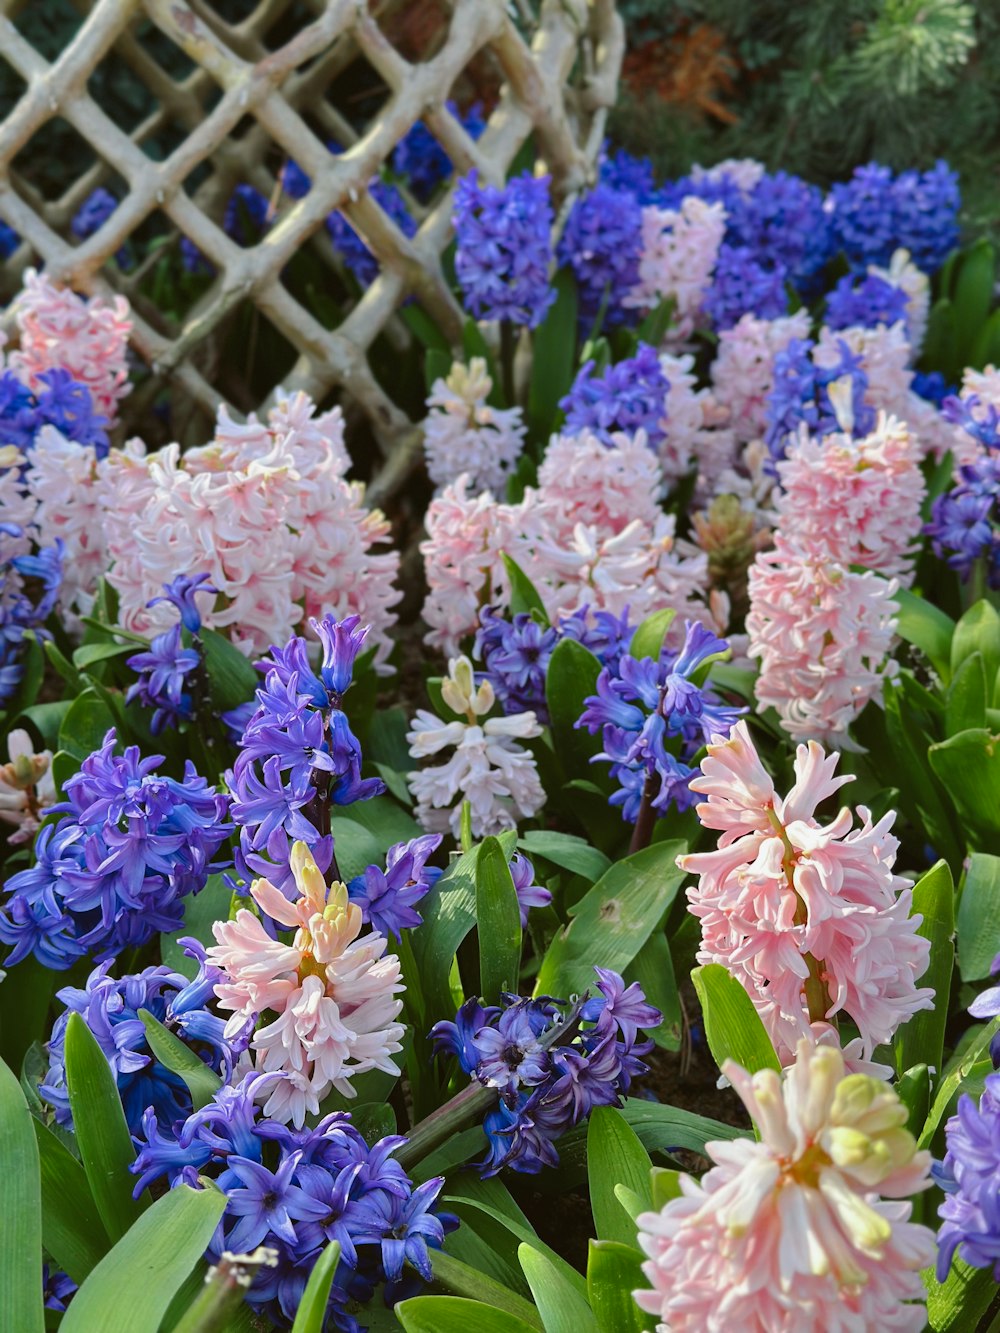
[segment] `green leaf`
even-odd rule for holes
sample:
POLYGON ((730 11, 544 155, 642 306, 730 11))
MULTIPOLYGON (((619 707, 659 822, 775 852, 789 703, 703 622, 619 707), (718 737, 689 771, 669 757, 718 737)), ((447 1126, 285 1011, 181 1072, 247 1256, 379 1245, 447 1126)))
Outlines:
POLYGON ((571 273, 563 268, 556 273, 552 283, 557 298, 532 336, 532 366, 527 409, 527 417, 533 440, 544 444, 556 427, 560 399, 568 393, 572 385, 576 344, 578 309, 576 286, 571 273))
POLYGON ((662 931, 656 931, 649 938, 626 969, 624 976, 626 981, 639 983, 648 1001, 660 1011, 663 1017, 658 1027, 649 1034, 660 1049, 671 1051, 679 1051, 682 1042, 683 1019, 679 994, 670 947, 662 931))
POLYGON ((340 1257, 340 1244, 334 1240, 323 1249, 313 1266, 293 1323, 292 1333, 323 1333, 325 1323, 330 1290, 340 1257))
POLYGON ((192 979, 197 974, 198 962, 185 954, 179 939, 190 935, 206 946, 215 943, 212 927, 213 922, 229 920, 232 891, 220 873, 208 877, 204 888, 196 895, 189 895, 183 901, 183 925, 173 934, 160 936, 161 959, 164 964, 192 979))
POLYGON ((946 1280, 943 1284, 938 1283, 931 1267, 922 1274, 928 1295, 927 1306, 929 1327, 936 1333, 968 1333, 979 1326, 978 1322, 989 1308, 996 1293, 996 1282, 990 1269, 973 1268, 956 1255, 946 1280))
POLYGON ((993 959, 1000 950, 1000 858, 984 853, 974 853, 969 858, 957 914, 958 963, 962 980, 968 982, 979 981, 989 976, 993 959))
POLYGON ((258 675, 248 658, 226 638, 214 630, 204 628, 199 632, 202 643, 205 668, 209 680, 210 694, 213 705, 218 712, 231 710, 252 699, 260 682, 258 675))
POLYGON ((485 1180, 467 1171, 453 1176, 450 1182, 449 1209, 460 1219, 460 1227, 446 1238, 444 1248, 452 1256, 527 1299, 531 1294, 517 1259, 518 1237, 508 1227, 507 1222, 521 1228, 528 1237, 534 1237, 534 1230, 502 1182, 495 1178, 485 1180), (494 1209, 502 1221, 473 1205, 494 1209))
POLYGON ((446 380, 450 373, 454 361, 450 352, 436 348, 431 348, 426 353, 424 363, 424 373, 425 383, 428 393, 432 391, 434 384, 440 379, 446 380))
POLYGON ((82 671, 99 663, 129 654, 134 654, 137 650, 137 646, 133 643, 120 644, 116 642, 106 643, 83 644, 73 652, 73 663, 78 670, 82 671))
POLYGON ((532 1328, 542 1331, 543 1325, 534 1306, 522 1296, 444 1251, 435 1249, 430 1256, 434 1281, 454 1295, 468 1298, 505 1312, 515 1319, 519 1319, 532 1328))
POLYGON ((78 761, 83 761, 103 744, 106 732, 116 725, 116 721, 108 707, 92 687, 79 694, 64 717, 59 733, 59 749, 71 755, 78 761))
POLYGON ((594 984, 594 966, 601 966, 621 973, 631 963, 670 908, 685 874, 676 867, 676 858, 687 846, 677 840, 656 843, 615 863, 571 910, 571 922, 554 937, 540 965, 535 994, 564 995, 581 992, 594 984))
POLYGON ((222 1083, 221 1077, 197 1057, 195 1052, 162 1024, 148 1010, 140 1009, 138 1015, 145 1029, 148 1043, 157 1060, 182 1078, 191 1094, 194 1110, 199 1110, 210 1102, 222 1083))
POLYGON ((528 1226, 498 1209, 478 1199, 448 1195, 441 1202, 456 1202, 467 1208, 471 1208, 483 1213, 497 1222, 520 1241, 527 1243, 540 1252, 552 1263, 571 1286, 582 1295, 586 1290, 584 1278, 554 1250, 544 1244, 528 1226))
POLYGON ((954 674, 963 662, 977 652, 981 654, 986 675, 988 702, 992 705, 994 687, 1000 665, 1000 615, 988 601, 981 599, 967 610, 956 625, 951 643, 951 669, 954 674))
POLYGON ((732 1059, 752 1074, 767 1068, 780 1071, 780 1064, 761 1020, 748 994, 739 981, 720 964, 708 964, 694 969, 690 975, 702 1007, 706 1040, 720 1069, 726 1059, 732 1059))
POLYGON ((642 621, 633 634, 629 649, 630 655, 639 660, 648 657, 658 661, 665 637, 677 612, 673 609, 667 608, 655 612, 642 621))
POLYGON ((945 297, 935 302, 930 311, 922 352, 922 362, 933 368, 940 369, 948 382, 957 382, 961 377, 963 367, 956 351, 958 340, 957 322, 952 302, 945 297))
POLYGON ((908 1121, 906 1127, 915 1139, 919 1136, 926 1121, 930 1105, 930 1071, 926 1064, 922 1063, 911 1067, 902 1074, 895 1085, 898 1096, 908 1110, 908 1121))
POLYGON ((598 1327, 588 1303, 576 1288, 571 1285, 548 1259, 533 1245, 522 1243, 518 1248, 518 1257, 529 1285, 546 1333, 598 1333, 598 1327))
POLYGON ((401 307, 398 313, 400 317, 424 348, 438 350, 442 353, 448 355, 449 365, 451 348, 448 340, 425 310, 417 302, 409 302, 401 307))
POLYGON ((0 1006, 0 1056, 12 1069, 19 1069, 27 1051, 34 1041, 44 1041, 48 1031, 47 1018, 58 975, 38 962, 34 956, 29 956, 11 968, 3 982, 3 997, 0 1006))
POLYGON ((214 1187, 199 1190, 180 1184, 160 1198, 97 1265, 75 1295, 61 1323, 62 1333, 157 1333, 175 1293, 205 1251, 225 1207, 226 1196, 214 1187))
POLYGON ((897 1033, 895 1041, 897 1068, 899 1074, 922 1061, 937 1070, 942 1069, 945 1032, 955 953, 953 941, 955 930, 955 888, 950 868, 942 859, 921 877, 913 889, 911 915, 921 914, 923 919, 916 932, 931 943, 928 967, 920 979, 920 986, 934 988, 935 998, 932 1009, 918 1011, 897 1033))
POLYGON ((1000 1015, 989 1023, 980 1027, 978 1034, 966 1047, 960 1060, 954 1062, 948 1073, 941 1078, 926 1123, 918 1141, 918 1148, 928 1147, 950 1103, 972 1072, 974 1067, 982 1058, 993 1036, 1000 1027, 1000 1015))
POLYGON ((387 1104, 370 1102, 359 1104, 351 1103, 351 1115, 352 1123, 371 1148, 380 1139, 396 1132, 396 1119, 394 1109, 387 1104))
POLYGON ((584 877, 593 882, 600 878, 612 864, 607 856, 580 837, 552 830, 531 830, 518 837, 518 846, 531 856, 541 856, 554 864, 584 877))
POLYGON ((510 1314, 473 1300, 449 1296, 422 1296, 403 1301, 395 1306, 395 1312, 406 1333, 470 1333, 471 1329, 478 1333, 535 1333, 540 1324, 530 1324, 510 1314))
POLYGON ((1000 838, 1000 739, 984 727, 964 731, 928 748, 928 758, 932 770, 947 792, 965 825, 968 843, 976 848, 1000 838))
POLYGON ((972 364, 973 346, 989 312, 992 300, 996 263, 993 247, 985 237, 980 237, 962 256, 956 275, 953 299, 955 317, 959 338, 956 354, 963 366, 972 364))
POLYGON ((574 726, 584 711, 584 699, 595 692, 601 664, 594 654, 573 639, 565 638, 557 644, 550 659, 545 688, 554 748, 568 776, 582 776, 588 773, 591 758, 602 750, 602 739, 574 726))
POLYGON ((79 1286, 111 1246, 97 1210, 84 1168, 52 1132, 37 1119, 33 1119, 40 1163, 42 1210, 42 1238, 45 1250, 79 1286))
POLYGON ((622 1206, 615 1193, 616 1186, 622 1185, 637 1194, 647 1209, 650 1205, 649 1184, 651 1161, 639 1138, 617 1110, 609 1107, 598 1107, 591 1114, 588 1133, 588 1167, 591 1206, 596 1234, 599 1239, 617 1241, 631 1245, 635 1244, 636 1231, 635 1224, 622 1206))
POLYGON ((515 561, 505 551, 502 556, 505 568, 511 585, 510 608, 511 615, 535 613, 545 627, 550 623, 541 597, 534 584, 515 561))
POLYGON ((102 1049, 79 1013, 71 1012, 65 1030, 65 1063, 70 1105, 82 1161, 98 1212, 111 1241, 115 1243, 128 1231, 147 1205, 149 1195, 144 1192, 139 1201, 132 1198, 135 1177, 129 1169, 135 1154, 113 1074, 102 1049))
POLYGON ((956 623, 944 612, 908 589, 899 589, 893 593, 893 599, 899 607, 897 629, 900 637, 920 650, 931 664, 943 683, 947 684, 951 677, 951 645, 956 623))
POLYGON ((73 700, 60 700, 51 702, 36 704, 24 709, 15 721, 26 722, 39 734, 43 747, 54 751, 58 746, 58 738, 61 725, 72 704, 73 700))
POLYGON ((496 837, 487 837, 481 844, 476 867, 476 907, 480 962, 480 978, 481 994, 487 1004, 497 1003, 504 992, 517 992, 521 951, 521 930, 517 895, 506 857, 496 837))
POLYGON ((917 826, 923 825, 933 846, 953 865, 960 864, 963 848, 952 822, 952 807, 940 782, 933 760, 933 753, 926 748, 928 739, 924 733, 914 728, 911 718, 903 710, 900 690, 889 686, 884 695, 884 720, 890 758, 900 786, 900 803, 917 826))
POLYGON ((681 1173, 673 1169, 654 1167, 651 1173, 650 1184, 652 1203, 652 1209, 657 1212, 661 1211, 667 1202, 674 1198, 680 1197, 682 1193, 680 1181, 681 1173))
POLYGON ((42 1246, 43 1242, 39 1156, 29 1108, 17 1078, 4 1062, 0 1062, 0 1215, 3 1219, 3 1241, 0 1245, 0 1328, 15 1333, 41 1333, 45 1326, 42 1296, 42 1246))
POLYGON ((997 359, 997 350, 1000 346, 1000 310, 995 310, 982 325, 974 339, 968 364, 980 370, 989 364, 995 364, 997 359))
POLYGON ((641 1270, 643 1255, 634 1247, 609 1241, 590 1241, 587 1271, 587 1288, 589 1303, 601 1333, 642 1333, 646 1325, 646 1317, 636 1304, 632 1295, 633 1291, 647 1285, 641 1270))
POLYGON ((346 882, 363 873, 368 865, 380 862, 386 849, 381 846, 380 841, 373 832, 355 821, 338 815, 331 815, 330 827, 334 837, 334 846, 336 861, 342 879, 346 882))
MULTIPOLYGON (((52 639, 45 639, 44 644, 44 655, 48 662, 67 684, 71 693, 78 693, 83 686, 83 682, 78 671, 73 664, 60 650, 52 639)), ((37 638, 29 641, 38 649, 37 638)), ((31 703, 34 699, 27 699, 24 703, 31 703)))
POLYGON ((950 736, 972 728, 986 728, 987 684, 982 654, 976 651, 960 665, 953 678, 946 695, 946 734, 950 736))
MULTIPOLYGON (((480 849, 476 846, 453 863, 439 881, 433 894, 429 896, 427 910, 422 910, 423 925, 410 936, 425 1006, 424 1025, 426 1030, 438 1019, 454 1016, 455 1008, 449 982, 452 963, 459 946, 476 923, 476 866, 480 849)), ((516 845, 516 833, 511 830, 500 835, 499 840, 505 856, 512 855, 516 845)))

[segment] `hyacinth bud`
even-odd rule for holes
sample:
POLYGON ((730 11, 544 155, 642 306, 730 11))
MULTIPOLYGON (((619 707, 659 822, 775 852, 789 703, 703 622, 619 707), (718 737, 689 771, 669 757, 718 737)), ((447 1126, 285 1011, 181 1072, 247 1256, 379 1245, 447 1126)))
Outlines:
POLYGON ((477 716, 487 714, 494 704, 495 697, 492 685, 485 680, 476 688, 472 662, 465 655, 449 661, 449 675, 442 683, 442 697, 446 705, 456 713, 467 716, 472 722, 477 716))
POLYGON ((710 577, 713 583, 725 587, 738 600, 745 601, 745 585, 747 571, 757 552, 768 544, 769 533, 755 529, 754 515, 742 507, 739 497, 732 493, 715 497, 707 510, 693 515, 693 522, 699 547, 708 555, 710 577))
POLYGON ((468 405, 471 417, 475 418, 475 406, 477 402, 485 402, 493 388, 492 379, 488 373, 485 359, 481 357, 473 357, 467 366, 458 361, 454 363, 445 381, 446 386, 459 399, 468 405))

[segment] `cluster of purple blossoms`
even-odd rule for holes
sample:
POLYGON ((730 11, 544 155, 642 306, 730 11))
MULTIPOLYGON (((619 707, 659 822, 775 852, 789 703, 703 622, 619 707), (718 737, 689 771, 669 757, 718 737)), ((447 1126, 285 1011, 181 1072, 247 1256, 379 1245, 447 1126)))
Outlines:
POLYGON ((639 258, 642 251, 642 205, 634 194, 601 183, 574 203, 557 249, 559 264, 570 268, 577 283, 580 322, 587 328, 603 314, 603 324, 608 327, 634 322, 634 313, 622 303, 639 281, 639 258))
POLYGON ((793 339, 775 358, 773 387, 768 396, 765 411, 767 426, 765 440, 774 458, 782 457, 789 441, 804 425, 812 437, 821 437, 842 429, 828 393, 830 384, 849 376, 852 388, 853 430, 858 435, 868 434, 875 424, 875 412, 865 401, 868 379, 861 365, 861 358, 852 353, 845 340, 838 340, 839 362, 833 367, 816 366, 811 354, 815 344, 809 339, 793 339))
POLYGON ((502 188, 480 184, 476 170, 459 180, 454 193, 453 222, 456 235, 455 270, 466 310, 478 319, 499 320, 535 328, 541 321, 556 297, 548 277, 552 254, 550 235, 553 222, 548 176, 536 178, 527 172, 508 181, 502 188))
POLYGON ((588 612, 587 607, 561 618, 556 626, 544 624, 529 613, 518 613, 510 621, 495 613, 491 606, 480 610, 480 627, 477 631, 473 652, 486 668, 480 675, 488 679, 505 715, 534 711, 541 724, 547 724, 546 679, 552 653, 561 639, 570 638, 580 643, 595 655, 602 664, 614 668, 630 643, 634 627, 629 624, 627 608, 619 618, 607 611, 588 612))
POLYGON ((88 387, 74 379, 64 368, 52 368, 37 375, 38 388, 28 388, 10 369, 0 373, 0 435, 4 444, 13 445, 23 452, 30 450, 39 431, 46 425, 52 426, 68 439, 80 444, 93 446, 99 459, 106 456, 110 444, 106 431, 108 419, 94 411, 92 396, 88 387))
POLYGON ((832 293, 828 296, 824 323, 831 329, 840 330, 855 326, 865 327, 890 326, 907 318, 907 296, 904 290, 875 273, 869 273, 859 279, 854 275, 846 275, 839 280, 832 293))
POLYGON ((708 203, 721 203, 728 217, 732 216, 742 202, 744 192, 736 180, 727 171, 720 174, 705 173, 697 178, 690 175, 683 176, 667 183, 656 201, 663 208, 676 210, 680 208, 685 198, 693 196, 701 199, 708 203))
POLYGON ((361 908, 363 922, 385 937, 399 939, 402 931, 422 925, 422 918, 416 910, 417 905, 435 885, 443 872, 440 868, 427 865, 427 860, 441 844, 441 834, 426 834, 406 842, 397 843, 387 850, 385 869, 372 864, 347 884, 349 899, 361 908))
POLYGON ((431 1033, 437 1053, 456 1056, 463 1071, 484 1086, 498 1091, 498 1105, 484 1119, 489 1151, 478 1167, 484 1176, 495 1176, 504 1166, 531 1175, 558 1163, 557 1140, 599 1106, 618 1106, 634 1079, 647 1071, 640 1057, 652 1050, 652 1041, 639 1042, 639 1029, 655 1029, 663 1016, 648 1002, 637 982, 627 986, 618 974, 596 966, 598 996, 582 999, 567 1009, 566 1003, 545 996, 532 1000, 504 994, 501 1007, 482 1005, 476 997, 465 1002, 453 1021, 437 1022, 431 1033))
POLYGON ((112 963, 105 962, 92 971, 83 988, 67 987, 56 993, 66 1010, 56 1019, 48 1045, 49 1070, 38 1091, 54 1109, 57 1122, 70 1127, 72 1120, 66 1080, 64 1048, 66 1027, 71 1013, 78 1013, 96 1038, 114 1074, 130 1131, 138 1133, 148 1109, 160 1125, 167 1126, 192 1111, 191 1095, 184 1080, 157 1060, 150 1047, 140 1011, 147 1011, 186 1044, 227 1083, 239 1056, 247 1048, 254 1024, 250 1022, 233 1035, 226 1036, 226 1022, 209 1008, 221 971, 207 963, 204 947, 196 939, 182 939, 186 954, 198 962, 198 974, 191 980, 165 966, 153 966, 115 980, 109 973, 112 963))
POLYGON ((942 372, 936 371, 918 371, 914 373, 911 383, 911 387, 914 392, 940 409, 948 397, 957 395, 957 388, 947 382, 942 372))
POLYGON ((183 920, 183 898, 202 889, 209 874, 223 867, 212 862, 233 829, 227 819, 229 799, 213 791, 188 760, 182 782, 154 772, 164 757, 157 755, 141 760, 137 747, 128 747, 123 756, 115 755, 116 733, 112 728, 101 745, 64 784, 67 801, 51 808, 64 817, 43 827, 35 844, 36 865, 12 875, 5 886, 7 896, 0 914, 0 941, 13 947, 6 963, 12 966, 32 952, 45 967, 63 971, 79 958, 90 954, 99 961, 144 943, 156 933, 175 931, 183 920))
POLYGON ((935 273, 959 241, 958 218, 960 195, 957 175, 941 160, 928 172, 906 171, 895 177, 889 168, 873 162, 855 169, 850 181, 833 185, 827 205, 836 245, 853 264, 886 266, 896 248, 907 248, 914 263, 926 273, 935 273))
POLYGON ((766 267, 783 269, 794 286, 801 290, 810 290, 819 272, 831 257, 831 230, 822 192, 799 177, 781 171, 763 175, 749 194, 740 193, 728 200, 726 241, 730 244, 749 248, 758 263, 766 267))
POLYGON ((256 664, 266 681, 256 694, 257 707, 245 725, 237 761, 225 777, 233 795, 232 815, 241 835, 236 866, 248 878, 263 874, 278 888, 291 881, 289 856, 292 841, 304 840, 324 873, 333 863, 333 839, 328 830, 329 805, 345 805, 381 794, 386 789, 380 778, 361 779, 361 747, 340 704, 352 681, 354 663, 368 632, 355 614, 339 622, 329 615, 310 622, 322 645, 322 660, 318 675, 310 664, 306 639, 294 635, 283 648, 273 647, 269 656, 256 664))
MULTIPOLYGON (((30 631, 48 636, 41 628, 55 607, 62 580, 63 541, 58 538, 54 546, 41 548, 34 554, 18 555, 0 562, 0 706, 16 692, 24 672, 25 634, 30 631), (28 595, 33 583, 38 590, 28 595)), ((20 538, 23 530, 17 525, 0 523, 0 534, 20 538)))
POLYGON ((670 386, 655 349, 646 343, 640 343, 634 355, 607 367, 600 375, 594 374, 595 364, 591 359, 582 366, 569 393, 559 401, 570 433, 590 431, 610 448, 614 443, 612 436, 619 431, 633 436, 640 429, 646 432, 647 442, 655 451, 664 438, 664 425, 668 416, 667 399, 670 386))
POLYGON ((154 710, 150 729, 155 737, 166 727, 174 728, 196 715, 191 678, 195 678, 202 666, 202 656, 196 647, 182 646, 182 628, 197 642, 201 627, 201 615, 195 600, 195 593, 216 594, 218 590, 209 582, 209 575, 203 573, 193 576, 179 575, 169 584, 163 585, 165 594, 146 603, 150 607, 166 601, 175 606, 180 616, 179 622, 163 633, 154 637, 148 649, 128 658, 127 664, 140 677, 127 691, 126 704, 138 699, 142 706, 154 710))
POLYGON ((787 272, 783 264, 760 263, 753 248, 725 243, 720 246, 712 282, 702 306, 717 330, 732 328, 744 314, 751 313, 762 319, 775 319, 787 313, 788 297, 785 285, 787 272))
MULTIPOLYGON (((408 179, 409 187, 421 202, 427 202, 441 182, 452 175, 453 164, 442 146, 422 121, 417 121, 396 147, 391 158, 393 170, 408 179)), ((487 124, 482 117, 480 104, 474 104, 463 114, 453 100, 449 99, 445 104, 446 109, 473 140, 478 140, 487 124)))
MULTIPOLYGON (((119 200, 104 187, 97 187, 80 206, 70 222, 71 232, 76 239, 82 242, 98 231, 119 206, 119 200)), ((114 257, 120 268, 127 268, 133 263, 130 247, 126 244, 119 248, 114 257)))
POLYGON ((1000 1072, 987 1075, 984 1089, 978 1105, 967 1093, 960 1097, 956 1114, 946 1124, 946 1155, 944 1161, 933 1169, 934 1178, 946 1194, 939 1210, 942 1224, 938 1234, 937 1278, 944 1282, 956 1251, 965 1262, 977 1268, 992 1269, 995 1280, 1000 1280, 1000 1072))
POLYGON ((294 1320, 311 1270, 322 1248, 334 1241, 341 1246, 325 1325, 349 1333, 361 1333, 352 1310, 371 1301, 377 1286, 384 1282, 387 1307, 412 1294, 433 1277, 429 1250, 439 1249, 458 1220, 434 1207, 444 1178, 433 1178, 416 1187, 393 1155, 406 1139, 389 1135, 369 1147, 346 1113, 328 1114, 313 1127, 298 1129, 263 1119, 255 1102, 265 1085, 286 1076, 281 1073, 252 1073, 235 1085, 221 1088, 210 1103, 164 1132, 151 1108, 145 1115, 133 1170, 139 1177, 136 1194, 157 1179, 197 1186, 199 1176, 210 1178, 227 1197, 226 1208, 205 1256, 215 1263, 224 1251, 243 1254, 263 1244, 277 1251, 277 1265, 262 1269, 246 1295, 252 1308, 283 1326, 294 1320))
POLYGON ((696 800, 688 783, 699 771, 689 762, 714 735, 727 735, 746 709, 727 706, 690 678, 710 660, 728 652, 728 644, 699 623, 687 621, 684 645, 679 652, 664 651, 659 661, 624 654, 616 668, 604 667, 597 680, 597 694, 585 699, 586 708, 576 724, 594 734, 601 731, 604 750, 594 758, 608 763, 619 788, 610 798, 610 804, 621 806, 624 820, 636 822, 645 791, 650 795, 652 809, 664 815, 672 804, 683 811, 696 800))
POLYGON ((976 394, 961 398, 949 397, 944 401, 943 416, 977 441, 983 451, 975 460, 958 468, 958 483, 933 501, 930 521, 923 530, 931 538, 934 551, 967 580, 977 560, 984 558, 989 587, 1000 588, 1000 515, 997 508, 1000 497, 1000 413, 991 405, 984 405, 976 394))
POLYGON ((598 168, 598 178, 600 184, 614 190, 632 195, 644 206, 660 202, 660 192, 656 184, 653 166, 650 158, 639 158, 622 149, 610 152, 608 141, 604 142, 598 168))
POLYGON ((252 185, 241 183, 235 187, 226 204, 223 219, 223 230, 240 245, 245 247, 256 243, 270 221, 270 206, 266 197, 252 185))

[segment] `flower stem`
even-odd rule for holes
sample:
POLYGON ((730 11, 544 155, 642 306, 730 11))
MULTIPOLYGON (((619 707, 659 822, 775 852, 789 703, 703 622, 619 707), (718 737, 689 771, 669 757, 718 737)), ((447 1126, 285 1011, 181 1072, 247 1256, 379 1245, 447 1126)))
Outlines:
POLYGON ((497 1091, 473 1082, 415 1126, 406 1137, 406 1141, 396 1153, 396 1158, 404 1168, 412 1166, 449 1139, 461 1129, 481 1118, 484 1112, 496 1101, 497 1091))
POLYGON ((649 845, 651 840, 656 818, 653 802, 657 795, 659 780, 657 773, 648 773, 644 783, 640 807, 633 830, 629 846, 629 856, 649 845))
POLYGON ((514 373, 515 343, 514 326, 507 320, 501 320, 499 324, 500 336, 500 353, 502 385, 507 408, 516 406, 514 373))

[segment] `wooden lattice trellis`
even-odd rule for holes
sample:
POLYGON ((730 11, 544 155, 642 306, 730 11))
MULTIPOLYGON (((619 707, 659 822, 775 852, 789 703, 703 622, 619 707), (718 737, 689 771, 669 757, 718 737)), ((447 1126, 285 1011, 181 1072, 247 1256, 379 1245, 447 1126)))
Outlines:
POLYGON ((412 205, 420 227, 410 240, 366 189, 414 123, 422 118, 461 174, 475 166, 483 179, 499 183, 530 135, 563 203, 592 178, 607 109, 614 99, 624 36, 613 0, 543 0, 538 8, 528 0, 440 0, 435 39, 421 58, 407 59, 391 39, 392 23, 415 0, 308 0, 309 16, 273 50, 275 25, 288 20, 292 0, 260 0, 239 24, 225 23, 207 0, 72 0, 86 20, 52 63, 18 30, 16 0, 0 0, 0 55, 27 86, 0 128, 0 215, 24 240, 9 264, 43 263, 51 276, 84 291, 123 291, 135 308, 134 346, 161 385, 166 380, 213 414, 221 396, 199 367, 199 358, 217 326, 237 304, 249 300, 294 348, 298 357, 284 384, 321 398, 335 387, 365 410, 382 453, 389 455, 412 430, 411 421, 374 377, 366 354, 409 296, 419 302, 449 340, 459 344, 463 316, 442 274, 441 257, 450 237, 450 190, 427 210, 412 205), (176 329, 169 330, 137 295, 138 276, 121 272, 106 262, 156 210, 215 265, 216 279, 176 329), (323 244, 322 224, 331 210, 341 210, 378 260, 379 274, 336 328, 326 328, 281 282, 282 268, 306 242, 323 244), (313 179, 309 193, 283 210, 259 242, 244 249, 221 228, 220 201, 236 182, 247 181, 268 193, 275 180, 262 163, 272 143, 313 179), (86 141, 99 160, 81 174, 67 161, 68 186, 58 199, 46 200, 12 163, 44 125, 58 116, 86 141), (155 99, 156 109, 130 133, 118 125, 88 91, 88 81, 111 56, 125 62, 155 99), (481 138, 474 140, 444 105, 450 91, 473 60, 488 61, 497 74, 498 95, 481 138), (385 86, 386 100, 360 131, 327 94, 331 83, 354 61, 365 61, 385 86), (128 192, 106 222, 79 246, 69 240, 69 220, 110 169, 125 181, 128 192), (170 76, 135 36, 136 24, 147 19, 194 64, 182 81, 170 76), (183 135, 163 160, 153 160, 142 145, 165 124, 183 135), (212 174, 189 194, 185 182, 205 163, 212 174), (348 146, 337 156, 328 151, 321 134, 348 146), (250 116, 251 128, 234 137, 250 116))

